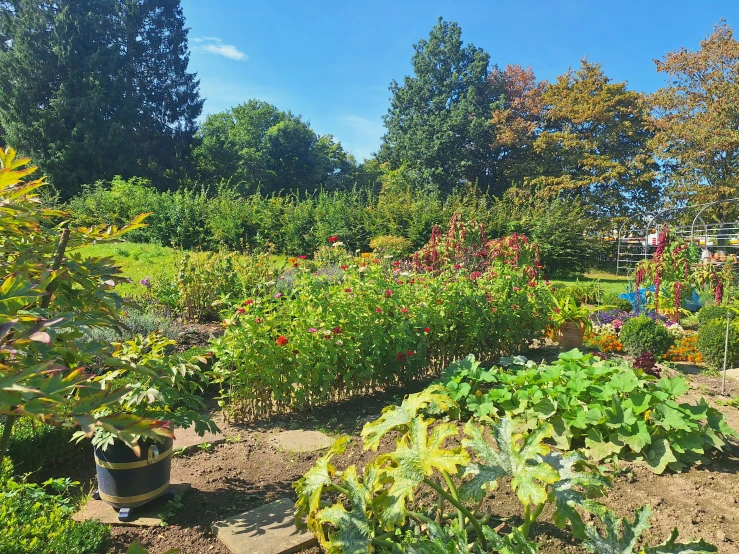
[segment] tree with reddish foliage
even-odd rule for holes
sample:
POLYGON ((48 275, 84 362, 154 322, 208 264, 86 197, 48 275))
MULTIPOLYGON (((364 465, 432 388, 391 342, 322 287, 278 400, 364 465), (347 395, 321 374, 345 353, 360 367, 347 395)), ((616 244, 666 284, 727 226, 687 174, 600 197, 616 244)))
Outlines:
POLYGON ((519 65, 508 65, 502 71, 496 66, 491 73, 488 80, 494 89, 502 89, 503 93, 499 109, 493 112, 491 120, 494 134, 491 144, 494 157, 497 161, 496 168, 497 178, 496 191, 501 192, 512 185, 522 184, 526 176, 535 174, 537 157, 533 152, 533 144, 541 127, 544 104, 543 96, 547 86, 546 82, 536 80, 532 67, 524 68, 519 65))

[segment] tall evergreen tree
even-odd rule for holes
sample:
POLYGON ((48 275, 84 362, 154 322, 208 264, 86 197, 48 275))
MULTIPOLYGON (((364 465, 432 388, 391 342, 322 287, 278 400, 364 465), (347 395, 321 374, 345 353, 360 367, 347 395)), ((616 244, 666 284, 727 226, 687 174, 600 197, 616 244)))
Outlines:
POLYGON ((198 81, 188 72, 187 33, 178 0, 8 0, 0 5, 0 33, 4 46, 0 51, 0 124, 5 130, 5 140, 21 152, 33 156, 64 196, 72 195, 81 184, 118 175, 126 176, 140 175, 161 180, 178 167, 193 135, 195 122, 203 106, 198 94, 198 81))
POLYGON ((489 145, 491 124, 490 117, 494 101, 501 93, 487 82, 489 57, 487 53, 471 44, 463 46, 459 24, 446 22, 440 18, 427 39, 414 44, 415 53, 412 58, 414 75, 405 77, 402 85, 394 81, 389 85, 392 95, 391 106, 385 118, 386 133, 379 154, 380 161, 389 162, 393 170, 405 164, 421 173, 424 180, 437 186, 445 194, 465 181, 477 183, 485 189, 491 183, 493 175, 491 170, 493 161, 489 145))

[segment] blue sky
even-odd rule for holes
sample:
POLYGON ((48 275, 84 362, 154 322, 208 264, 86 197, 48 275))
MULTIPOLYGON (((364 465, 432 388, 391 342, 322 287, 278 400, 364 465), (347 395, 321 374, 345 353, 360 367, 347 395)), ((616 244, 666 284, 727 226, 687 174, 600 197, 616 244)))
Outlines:
POLYGON ((502 67, 513 62, 533 68, 538 78, 551 81, 587 55, 589 60, 601 62, 607 75, 617 81, 627 81, 632 89, 651 92, 663 84, 663 76, 655 72, 653 60, 683 46, 694 50, 722 16, 732 26, 739 29, 739 1, 661 0, 563 1, 520 0, 512 2, 473 0, 436 1, 348 0, 181 0, 191 39, 191 69, 198 73, 205 102, 204 114, 217 112, 256 97, 303 116, 319 134, 332 133, 360 161, 378 149, 383 131, 382 118, 389 105, 388 85, 393 78, 399 81, 411 70, 412 45, 429 32, 439 16, 461 24, 463 40, 485 49, 491 56, 491 62, 502 67))

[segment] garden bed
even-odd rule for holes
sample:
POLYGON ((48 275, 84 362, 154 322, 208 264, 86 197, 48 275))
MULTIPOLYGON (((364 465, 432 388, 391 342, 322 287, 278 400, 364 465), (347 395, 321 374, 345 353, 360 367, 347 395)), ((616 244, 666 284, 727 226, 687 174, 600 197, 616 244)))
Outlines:
MULTIPOLYGON (((166 527, 143 529, 114 526, 112 552, 124 552, 127 545, 137 538, 155 554, 177 546, 183 554, 205 552, 228 553, 209 531, 212 522, 240 513, 285 496, 295 498, 291 484, 303 475, 314 463, 319 454, 291 454, 275 448, 267 439, 279 429, 316 429, 331 434, 349 434, 356 439, 337 463, 339 468, 348 463, 362 465, 376 455, 362 451, 359 432, 364 423, 380 413, 383 407, 398 402, 404 394, 422 389, 426 383, 416 383, 410 388, 374 394, 313 410, 307 413, 278 417, 247 426, 226 426, 223 433, 229 437, 240 436, 240 440, 219 445, 210 450, 174 458, 172 468, 172 482, 190 482, 194 488, 184 499, 184 506, 166 527)), ((712 457, 706 465, 692 467, 683 473, 658 475, 637 464, 622 463, 614 478, 614 485, 605 503, 620 515, 633 517, 633 510, 644 504, 652 505, 655 514, 645 538, 662 540, 676 526, 684 537, 701 537, 716 544, 721 553, 739 553, 739 444, 735 440, 727 450, 712 457)), ((692 389, 684 396, 691 401, 703 396, 724 414, 732 427, 739 430, 739 409, 718 404, 721 378, 693 372, 690 366, 680 366, 688 376, 692 389)), ((549 523, 552 515, 545 513, 532 530, 544 554, 583 551, 571 542, 567 535, 549 523)), ((493 512, 515 523, 521 509, 520 504, 507 487, 502 486, 490 501, 493 512)), ((89 482, 94 473, 91 463, 72 477, 89 482)), ((550 348, 529 354, 534 359, 552 358, 550 348)), ((728 394, 739 395, 739 383, 730 380, 728 394)))

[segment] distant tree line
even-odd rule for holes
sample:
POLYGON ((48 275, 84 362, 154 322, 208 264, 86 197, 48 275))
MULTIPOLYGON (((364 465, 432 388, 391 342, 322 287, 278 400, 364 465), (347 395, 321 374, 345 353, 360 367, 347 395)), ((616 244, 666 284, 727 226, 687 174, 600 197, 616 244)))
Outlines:
POLYGON ((667 203, 704 202, 739 194, 739 45, 727 23, 722 20, 696 51, 681 50, 667 54, 656 66, 668 78, 665 87, 648 96, 608 78, 600 64, 585 59, 551 83, 538 81, 531 69, 513 65, 500 69, 482 48, 463 43, 460 26, 440 19, 427 37, 413 46, 412 74, 390 85, 391 101, 385 120, 386 133, 376 156, 360 163, 330 135, 318 135, 302 117, 255 99, 197 121, 203 109, 196 76, 189 71, 188 33, 179 0, 0 0, 0 140, 33 157, 65 199, 75 195, 85 183, 142 177, 159 190, 212 188, 224 183, 241 195, 368 189, 379 194, 393 194, 393 183, 446 197, 461 187, 476 187, 479 192, 498 199, 511 190, 510 195, 575 202, 606 226, 640 211, 655 209, 667 203))

